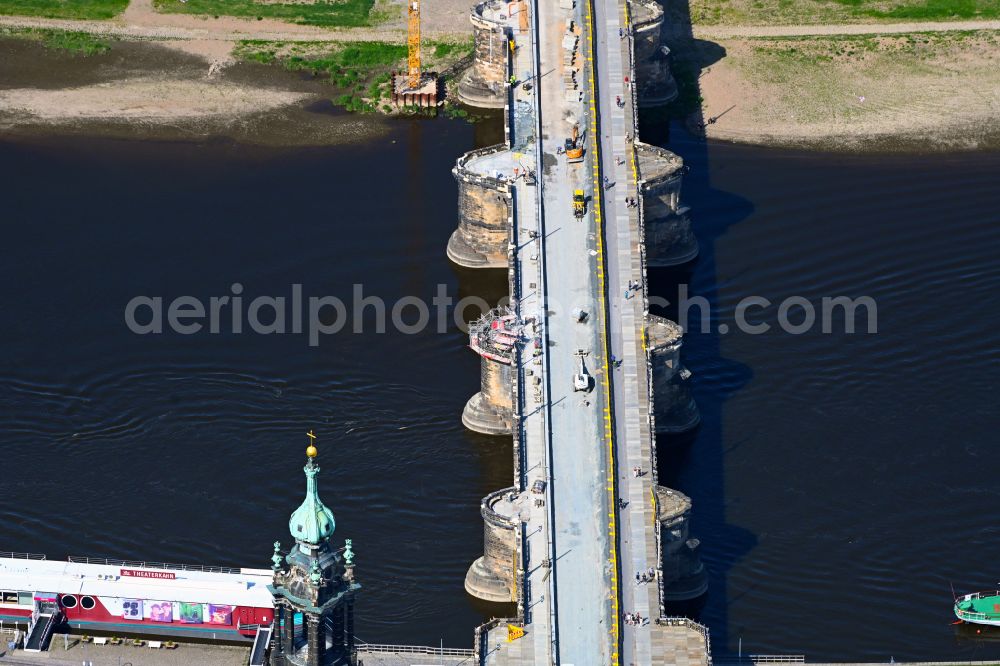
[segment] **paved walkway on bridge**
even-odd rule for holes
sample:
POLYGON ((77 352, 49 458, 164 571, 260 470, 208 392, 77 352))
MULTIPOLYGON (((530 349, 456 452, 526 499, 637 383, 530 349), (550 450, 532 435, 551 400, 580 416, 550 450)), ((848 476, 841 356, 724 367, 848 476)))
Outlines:
POLYGON ((643 344, 644 318, 642 292, 630 289, 630 284, 644 281, 640 249, 644 240, 640 237, 635 209, 626 207, 626 197, 638 197, 632 147, 625 136, 635 137, 636 128, 632 108, 631 73, 631 44, 628 38, 622 39, 619 32, 627 27, 624 1, 612 4, 595 2, 594 39, 599 99, 599 136, 601 144, 602 171, 612 185, 605 193, 604 203, 611 352, 622 364, 613 373, 618 494, 627 504, 619 510, 620 522, 619 547, 622 581, 622 611, 640 615, 644 623, 623 625, 622 664, 653 664, 655 655, 663 655, 665 646, 652 639, 661 635, 652 623, 660 616, 657 583, 636 585, 634 573, 652 568, 659 574, 660 567, 657 559, 655 510, 652 505, 652 441, 648 420, 649 410, 646 357, 643 344), (633 476, 633 468, 641 469, 641 477, 633 476), (624 107, 617 106, 619 97, 624 103, 624 107))

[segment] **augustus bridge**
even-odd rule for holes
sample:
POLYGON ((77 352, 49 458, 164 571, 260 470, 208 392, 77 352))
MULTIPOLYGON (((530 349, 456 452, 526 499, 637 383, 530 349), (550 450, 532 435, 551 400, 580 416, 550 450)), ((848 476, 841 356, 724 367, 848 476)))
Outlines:
POLYGON ((692 509, 690 498, 657 483, 656 435, 683 432, 698 425, 699 414, 685 381, 690 373, 680 365, 681 327, 648 311, 646 267, 683 264, 696 256, 698 247, 680 196, 684 166, 679 156, 640 141, 637 109, 669 102, 677 93, 662 40, 663 10, 651 0, 522 0, 478 4, 470 14, 475 33, 474 63, 459 82, 457 93, 466 104, 505 109, 505 143, 461 155, 453 171, 459 185, 459 223, 446 248, 450 260, 465 267, 506 270, 511 306, 492 311, 470 327, 470 347, 481 356, 481 391, 468 400, 462 422, 476 432, 514 438, 514 483, 483 498, 484 554, 469 567, 466 591, 485 600, 517 604, 515 617, 497 619, 479 628, 474 646, 481 664, 705 664, 711 661, 708 630, 696 623, 666 614, 668 602, 693 599, 706 592, 707 578, 687 526, 692 509))

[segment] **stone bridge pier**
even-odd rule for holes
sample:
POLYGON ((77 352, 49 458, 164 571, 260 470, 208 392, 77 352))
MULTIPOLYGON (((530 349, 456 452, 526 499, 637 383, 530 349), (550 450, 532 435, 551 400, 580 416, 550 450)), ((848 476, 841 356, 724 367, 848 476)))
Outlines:
POLYGON ((508 176, 500 168, 512 162, 511 152, 505 144, 493 146, 468 152, 461 157, 453 169, 453 174, 459 185, 459 222, 447 245, 447 255, 457 265, 472 268, 507 268, 510 239, 513 225, 511 188, 508 176))
POLYGON ((470 15, 474 36, 474 58, 472 66, 462 76, 456 89, 460 101, 471 106, 486 108, 504 108, 507 97, 506 85, 508 77, 508 32, 503 15, 508 6, 506 2, 488 1, 475 6, 470 15))
POLYGON ((473 562, 468 571, 465 580, 465 590, 477 598, 492 602, 511 603, 516 601, 514 578, 517 567, 517 533, 518 511, 516 505, 518 491, 514 486, 487 495, 481 502, 481 514, 484 521, 484 555, 473 562))
MULTIPOLYGON (((463 103, 480 108, 504 108, 507 98, 506 84, 509 77, 508 43, 510 35, 506 22, 505 12, 509 11, 510 3, 491 0, 475 5, 470 15, 474 38, 473 62, 460 79, 457 88, 457 96, 463 103)), ((653 107, 668 103, 677 97, 678 89, 669 66, 669 50, 663 42, 664 11, 654 0, 629 0, 629 8, 632 18, 638 102, 640 107, 653 107)))
POLYGON ((635 146, 637 156, 642 210, 644 219, 648 266, 663 267, 679 265, 690 261, 698 256, 698 242, 692 231, 687 207, 680 204, 682 178, 685 168, 682 158, 671 152, 658 147, 636 141, 635 146))
POLYGON ((488 435, 511 435, 513 431, 513 378, 514 346, 520 333, 515 315, 505 309, 499 308, 489 312, 470 325, 470 347, 481 356, 481 391, 473 396, 466 404, 462 417, 463 424, 471 430, 488 435))
POLYGON ((692 429, 700 423, 700 414, 686 380, 690 373, 680 364, 680 351, 682 344, 683 330, 680 325, 666 318, 649 314, 646 318, 646 333, 647 347, 652 368, 653 398, 653 409, 656 434, 678 434, 692 429))
POLYGON ((690 498, 678 491, 657 485, 654 488, 662 549, 662 579, 664 600, 676 602, 694 599, 705 593, 709 587, 707 573, 698 555, 699 539, 689 538, 689 523, 692 506, 690 498))
POLYGON ((632 19, 634 53, 637 84, 638 102, 640 108, 659 106, 673 101, 678 96, 678 88, 670 70, 669 59, 669 48, 663 43, 662 34, 664 22, 664 13, 662 7, 652 0, 629 0, 629 9, 632 19))

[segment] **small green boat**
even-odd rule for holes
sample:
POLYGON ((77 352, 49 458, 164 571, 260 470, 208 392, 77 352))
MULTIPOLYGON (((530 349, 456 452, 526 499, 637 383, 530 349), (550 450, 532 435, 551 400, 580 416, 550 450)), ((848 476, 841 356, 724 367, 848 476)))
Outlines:
POLYGON ((969 623, 996 626, 1000 626, 1000 590, 988 592, 978 592, 957 597, 954 606, 954 613, 958 619, 969 623))

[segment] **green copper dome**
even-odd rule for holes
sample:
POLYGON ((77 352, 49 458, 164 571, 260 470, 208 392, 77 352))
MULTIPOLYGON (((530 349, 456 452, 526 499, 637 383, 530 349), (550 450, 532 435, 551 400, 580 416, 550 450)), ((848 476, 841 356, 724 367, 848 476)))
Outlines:
POLYGON ((318 545, 329 538, 335 530, 335 521, 332 511, 323 504, 318 494, 316 476, 320 470, 314 459, 316 449, 310 446, 308 464, 304 467, 307 483, 306 496, 303 502, 292 514, 289 521, 290 534, 298 541, 313 545, 318 545))

